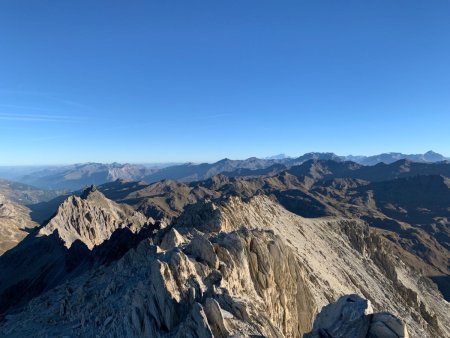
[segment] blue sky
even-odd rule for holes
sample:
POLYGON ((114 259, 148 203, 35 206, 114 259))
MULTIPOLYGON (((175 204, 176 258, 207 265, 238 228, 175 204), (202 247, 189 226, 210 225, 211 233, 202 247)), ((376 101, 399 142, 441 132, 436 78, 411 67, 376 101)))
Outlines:
POLYGON ((91 161, 112 162, 214 161, 224 157, 234 158, 261 157, 283 152, 293 156, 312 151, 331 151, 341 154, 373 154, 390 151, 417 153, 432 149, 450 156, 450 1, 445 1, 200 1, 39 1, 7 0, 0 2, 0 164, 55 164, 91 161))

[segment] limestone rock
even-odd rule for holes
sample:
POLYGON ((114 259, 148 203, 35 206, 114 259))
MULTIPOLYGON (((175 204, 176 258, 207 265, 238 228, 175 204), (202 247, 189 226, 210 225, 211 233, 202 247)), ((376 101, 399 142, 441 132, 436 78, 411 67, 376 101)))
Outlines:
POLYGON ((225 326, 223 314, 219 304, 217 301, 211 298, 207 298, 205 302, 204 310, 212 331, 214 333, 214 337, 220 338, 224 337, 228 337, 229 333, 225 326))
POLYGON ((368 338, 385 338, 383 337, 391 338, 389 337, 396 338, 396 337, 403 338, 408 338, 409 336, 406 326, 400 319, 396 317, 389 313, 378 313, 373 315, 370 326, 368 334, 368 338))
POLYGON ((399 319, 389 313, 382 313, 372 314, 373 310, 369 301, 357 295, 353 294, 341 297, 337 302, 324 307, 315 319, 312 332, 304 335, 304 338, 342 337, 349 338, 402 338, 409 337, 405 324, 399 319))
POLYGON ((58 231, 58 235, 64 242, 66 247, 70 248, 73 243, 78 240, 82 242, 90 249, 102 243, 106 240, 110 238, 113 232, 118 229, 127 227, 134 233, 138 231, 150 221, 142 214, 125 205, 118 204, 108 199, 99 191, 93 185, 82 193, 81 197, 75 196, 70 196, 62 203, 54 217, 44 227, 39 230, 39 234, 43 236, 52 234, 54 231, 58 231))
POLYGON ((160 245, 161 249, 166 250, 168 250, 173 248, 179 246, 185 242, 185 240, 181 234, 174 228, 171 228, 169 232, 165 234, 162 240, 160 245))
POLYGON ((342 296, 336 303, 325 306, 318 315, 314 322, 313 329, 313 333, 305 336, 306 338, 321 337, 321 335, 327 334, 331 337, 361 338, 367 336, 370 320, 369 316, 373 311, 370 302, 356 295, 342 296))
POLYGON ((187 253, 191 255, 197 259, 208 264, 212 268, 217 269, 219 262, 213 246, 210 241, 201 235, 196 235, 185 249, 187 253))

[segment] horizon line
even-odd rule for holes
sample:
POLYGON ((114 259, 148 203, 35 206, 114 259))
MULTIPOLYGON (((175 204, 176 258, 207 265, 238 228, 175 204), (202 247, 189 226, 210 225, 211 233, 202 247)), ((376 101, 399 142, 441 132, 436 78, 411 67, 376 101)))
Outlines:
POLYGON ((333 152, 317 152, 315 151, 307 152, 297 156, 290 156, 283 153, 262 157, 252 156, 244 158, 238 158, 232 159, 228 157, 224 157, 217 160, 203 161, 175 161, 177 160, 148 162, 144 161, 119 161, 115 160, 111 161, 81 161, 62 163, 50 163, 28 164, 0 164, 0 168, 9 167, 59 167, 81 165, 92 164, 113 165, 111 164, 128 165, 135 165, 150 166, 167 165, 200 164, 212 164, 223 160, 242 161, 254 158, 262 160, 281 160, 272 157, 283 155, 285 159, 295 159, 310 154, 332 154, 338 157, 346 158, 347 157, 374 157, 382 155, 386 155, 397 154, 405 156, 411 156, 424 155, 431 152, 444 157, 444 160, 450 160, 449 156, 429 150, 429 151, 422 153, 409 153, 409 154, 398 152, 384 152, 371 155, 339 155, 333 152))

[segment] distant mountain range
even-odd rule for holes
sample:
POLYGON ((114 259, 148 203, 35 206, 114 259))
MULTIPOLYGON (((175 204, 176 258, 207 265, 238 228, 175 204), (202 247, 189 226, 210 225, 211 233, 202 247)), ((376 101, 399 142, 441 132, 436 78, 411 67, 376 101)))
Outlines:
POLYGON ((428 162, 428 163, 444 161, 449 159, 438 153, 431 151, 429 151, 423 154, 406 154, 391 152, 393 153, 385 153, 377 155, 371 156, 344 156, 343 159, 351 161, 356 162, 363 165, 374 165, 378 163, 384 163, 389 164, 397 161, 403 159, 405 159, 416 162, 428 162))
POLYGON ((279 155, 274 155, 266 157, 265 158, 265 159, 272 160, 281 160, 283 159, 290 158, 290 157, 284 154, 277 154, 279 155))
POLYGON ((424 154, 414 154, 388 153, 372 156, 339 156, 333 153, 323 153, 313 152, 294 158, 289 157, 283 154, 273 156, 263 159, 253 157, 243 160, 231 160, 226 158, 214 163, 206 163, 196 164, 192 163, 178 164, 158 167, 154 166, 150 167, 146 165, 111 163, 113 164, 91 163, 77 164, 65 166, 39 167, 32 171, 30 168, 0 167, 0 176, 44 189, 60 189, 77 190, 92 184, 98 185, 119 179, 129 181, 143 181, 150 183, 165 179, 170 179, 185 182, 204 180, 221 173, 229 177, 238 176, 250 176, 276 173, 304 163, 310 160, 332 160, 336 162, 345 162, 350 161, 365 166, 371 166, 381 163, 390 164, 400 160, 406 160, 423 163, 431 163, 444 161, 449 159, 440 154, 430 151, 424 154))
MULTIPOLYGON (((3 181, 0 188, 0 212, 0 337, 69 336, 76 330, 80 337, 93 337, 101 330, 99 336, 160 337, 229 337, 234 332, 248 332, 248 337, 319 337, 323 331, 310 324, 319 309, 331 309, 328 304, 348 293, 364 295, 379 309, 403 318, 412 337, 448 337, 450 332, 449 304, 450 296, 450 162, 422 163, 405 159, 368 166, 340 158, 333 154, 312 153, 296 159, 271 160, 251 159, 243 161, 224 160, 211 164, 174 166, 153 171, 117 164, 110 165, 94 164, 75 166, 64 175, 81 180, 105 177, 114 181, 47 200, 51 193, 20 184, 3 181), (133 182, 117 177, 132 170, 149 181, 171 176, 185 182, 165 179, 153 183, 133 182), (302 335, 312 329, 317 335, 302 335), (109 176, 98 176, 100 168, 109 176)), ((397 322, 398 334, 365 335, 360 337, 407 337, 402 322, 397 322)), ((344 297, 346 306, 358 306, 358 297, 344 297)), ((380 327, 377 315, 372 315, 363 321, 372 321, 380 327)), ((349 309, 345 308, 336 318, 348 318, 349 309)), ((353 337, 345 332, 338 337, 353 337)), ((392 315, 385 321, 392 323, 392 315)))
POLYGON ((88 185, 95 184, 101 184, 119 179, 130 180, 136 180, 149 175, 159 169, 151 169, 142 165, 111 163, 113 164, 91 163, 84 163, 58 167, 51 167, 36 171, 15 179, 20 182, 46 189, 65 189, 76 190, 88 185))

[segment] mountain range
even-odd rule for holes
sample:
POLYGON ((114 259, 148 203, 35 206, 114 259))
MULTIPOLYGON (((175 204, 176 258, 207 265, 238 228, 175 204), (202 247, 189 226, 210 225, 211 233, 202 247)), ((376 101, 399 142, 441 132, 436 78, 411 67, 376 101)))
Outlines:
POLYGON ((217 162, 196 164, 192 163, 152 166, 144 165, 111 163, 113 164, 87 163, 64 166, 40 167, 35 170, 31 168, 0 167, 0 177, 35 186, 42 189, 75 190, 81 189, 91 184, 101 184, 121 179, 131 181, 137 181, 141 180, 150 183, 165 179, 170 179, 185 182, 204 180, 220 173, 230 176, 246 176, 266 174, 280 172, 293 166, 299 165, 309 160, 317 160, 350 161, 367 166, 371 166, 381 163, 389 164, 403 159, 423 163, 430 163, 446 161, 445 157, 432 151, 422 154, 416 154, 410 155, 398 153, 387 153, 374 156, 339 156, 333 153, 308 153, 295 158, 288 157, 283 154, 261 159, 253 157, 245 160, 237 160, 223 159, 217 162))
POLYGON ((368 166, 336 157, 332 154, 309 154, 301 159, 267 160, 251 159, 244 161, 223 160, 211 165, 178 165, 147 172, 143 177, 163 178, 155 182, 151 179, 135 181, 118 177, 111 181, 71 192, 42 190, 6 181, 0 187, 4 198, 0 202, 0 229, 10 235, 0 237, 5 253, 0 256, 0 336, 15 337, 75 336, 188 337, 319 337, 327 336, 354 337, 445 337, 450 335, 450 265, 450 163, 445 161, 433 163, 405 159, 368 166))

